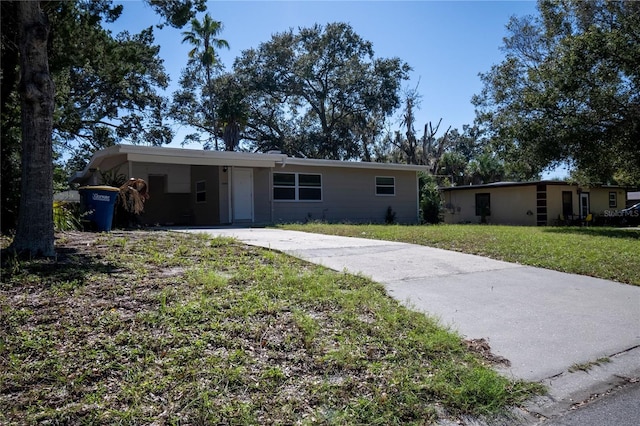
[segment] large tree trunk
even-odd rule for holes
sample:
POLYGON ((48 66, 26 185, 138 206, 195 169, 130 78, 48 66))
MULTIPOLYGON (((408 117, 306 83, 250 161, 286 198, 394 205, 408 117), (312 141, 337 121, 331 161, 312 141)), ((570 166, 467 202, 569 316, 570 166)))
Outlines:
POLYGON ((40 1, 20 1, 19 6, 20 38, 20 66, 21 80, 20 84, 22 119, 22 172, 20 205, 16 235, 12 246, 16 251, 33 256, 54 256, 53 191, 52 138, 52 118, 54 102, 54 86, 49 72, 47 46, 49 31, 48 21, 40 6, 40 1))

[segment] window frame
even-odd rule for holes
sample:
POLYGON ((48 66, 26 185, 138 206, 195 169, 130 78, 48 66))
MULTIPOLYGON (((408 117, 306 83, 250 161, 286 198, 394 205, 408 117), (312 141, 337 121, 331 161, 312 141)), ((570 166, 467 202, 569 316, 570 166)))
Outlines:
POLYGON ((392 197, 396 196, 396 181, 395 176, 375 176, 375 195, 383 197, 392 197), (393 183, 391 185, 382 183, 379 183, 378 179, 392 179, 393 183), (388 193, 380 192, 381 189, 385 189, 387 188, 391 188, 393 193, 388 193))
POLYGON ((206 197, 206 180, 200 180, 195 182, 195 190, 196 204, 203 204, 207 202, 206 197), (202 185, 202 189, 198 188, 201 183, 202 185), (199 199, 201 195, 202 195, 202 199, 199 199))
POLYGON ((295 172, 274 172, 272 176, 272 197, 274 202, 323 202, 323 178, 321 173, 295 172), (293 184, 276 184, 276 175, 294 175, 293 184), (279 190, 293 189, 293 198, 278 198, 275 191, 279 190), (300 176, 313 176, 314 180, 319 178, 319 184, 310 184, 306 180, 302 185, 300 176), (318 190, 319 194, 319 198, 301 198, 301 193, 317 192, 314 190, 318 190))

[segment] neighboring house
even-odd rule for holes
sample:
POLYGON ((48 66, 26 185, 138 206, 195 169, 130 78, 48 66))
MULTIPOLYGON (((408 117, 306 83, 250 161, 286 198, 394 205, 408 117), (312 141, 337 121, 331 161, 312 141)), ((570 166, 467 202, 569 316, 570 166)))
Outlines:
POLYGON ((445 208, 444 217, 445 223, 478 223, 482 221, 495 224, 502 224, 538 226, 553 225, 564 223, 578 223, 585 220, 590 213, 592 218, 598 216, 608 216, 612 212, 625 208, 626 190, 618 186, 597 186, 587 187, 560 181, 538 181, 534 182, 500 182, 488 184, 440 188, 443 195, 445 208))
POLYGON ((100 180, 101 173, 122 174, 129 178, 141 178, 148 182, 150 196, 139 222, 149 225, 192 225, 201 226, 231 224, 262 224, 321 220, 330 222, 383 223, 390 206, 398 223, 419 223, 419 207, 418 172, 427 170, 422 166, 293 158, 280 153, 256 153, 212 151, 128 145, 116 145, 95 153, 87 167, 72 178, 70 182, 85 185, 103 184, 100 180))

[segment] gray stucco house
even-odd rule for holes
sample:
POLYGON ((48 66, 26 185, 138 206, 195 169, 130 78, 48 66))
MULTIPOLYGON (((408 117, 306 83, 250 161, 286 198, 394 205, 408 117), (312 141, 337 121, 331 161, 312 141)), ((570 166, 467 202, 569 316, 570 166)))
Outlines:
POLYGON ((101 185, 101 173, 108 172, 122 174, 129 178, 142 178, 148 183, 150 195, 140 222, 147 225, 181 225, 204 226, 234 224, 260 224, 321 220, 329 222, 382 223, 390 206, 398 223, 413 224, 419 222, 418 171, 426 171, 425 166, 383 163, 356 162, 294 158, 275 152, 263 153, 229 152, 128 145, 116 145, 95 153, 87 167, 72 177, 71 182, 83 185, 101 185))

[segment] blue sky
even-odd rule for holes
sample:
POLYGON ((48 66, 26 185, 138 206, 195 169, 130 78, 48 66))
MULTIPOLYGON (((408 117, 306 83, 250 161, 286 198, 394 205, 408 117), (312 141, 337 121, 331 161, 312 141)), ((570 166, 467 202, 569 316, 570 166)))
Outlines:
MULTIPOLYGON (((404 82, 407 88, 417 87, 422 97, 420 109, 416 115, 416 129, 421 136, 424 125, 430 121, 435 125, 442 117, 441 134, 449 125, 462 131, 463 124, 472 124, 475 116, 470 97, 480 92, 482 86, 478 73, 489 71, 492 65, 500 63, 504 57, 501 47, 509 17, 537 14, 536 2, 511 0, 497 1, 424 1, 208 1, 208 12, 215 20, 222 21, 224 27, 221 37, 229 42, 231 50, 219 52, 222 62, 227 70, 231 69, 235 58, 243 51, 270 40, 272 34, 298 28, 338 21, 349 23, 362 38, 372 42, 376 57, 399 57, 413 68, 410 81, 404 82)), ((161 46, 161 55, 172 81, 169 91, 175 90, 181 69, 186 65, 189 46, 181 43, 181 31, 167 27, 155 31, 157 44, 161 46)), ((124 29, 134 32, 146 27, 160 23, 160 19, 143 1, 124 1, 123 15, 111 29, 115 32, 124 29)))
MULTIPOLYGON (((536 14, 536 3, 531 1, 211 1, 207 3, 209 14, 225 26, 221 36, 230 43, 230 50, 220 52, 221 60, 227 70, 231 69, 234 60, 243 51, 270 40, 271 35, 290 29, 340 21, 349 23, 362 38, 372 42, 376 57, 398 57, 412 66, 411 80, 404 83, 408 87, 414 88, 419 82, 418 91, 422 96, 421 108, 417 115, 418 130, 428 121, 435 123, 442 117, 441 131, 450 125, 461 130, 463 124, 472 124, 475 114, 469 99, 483 88, 477 73, 490 71, 491 66, 502 61, 503 55, 500 49, 506 32, 505 27, 512 15, 536 14)), ((185 66, 189 46, 181 43, 181 31, 166 27, 154 32, 173 85, 177 84, 181 69, 185 66)), ((160 22, 159 18, 143 1, 125 1, 123 14, 114 27, 114 32, 124 29, 134 32, 160 22)))

